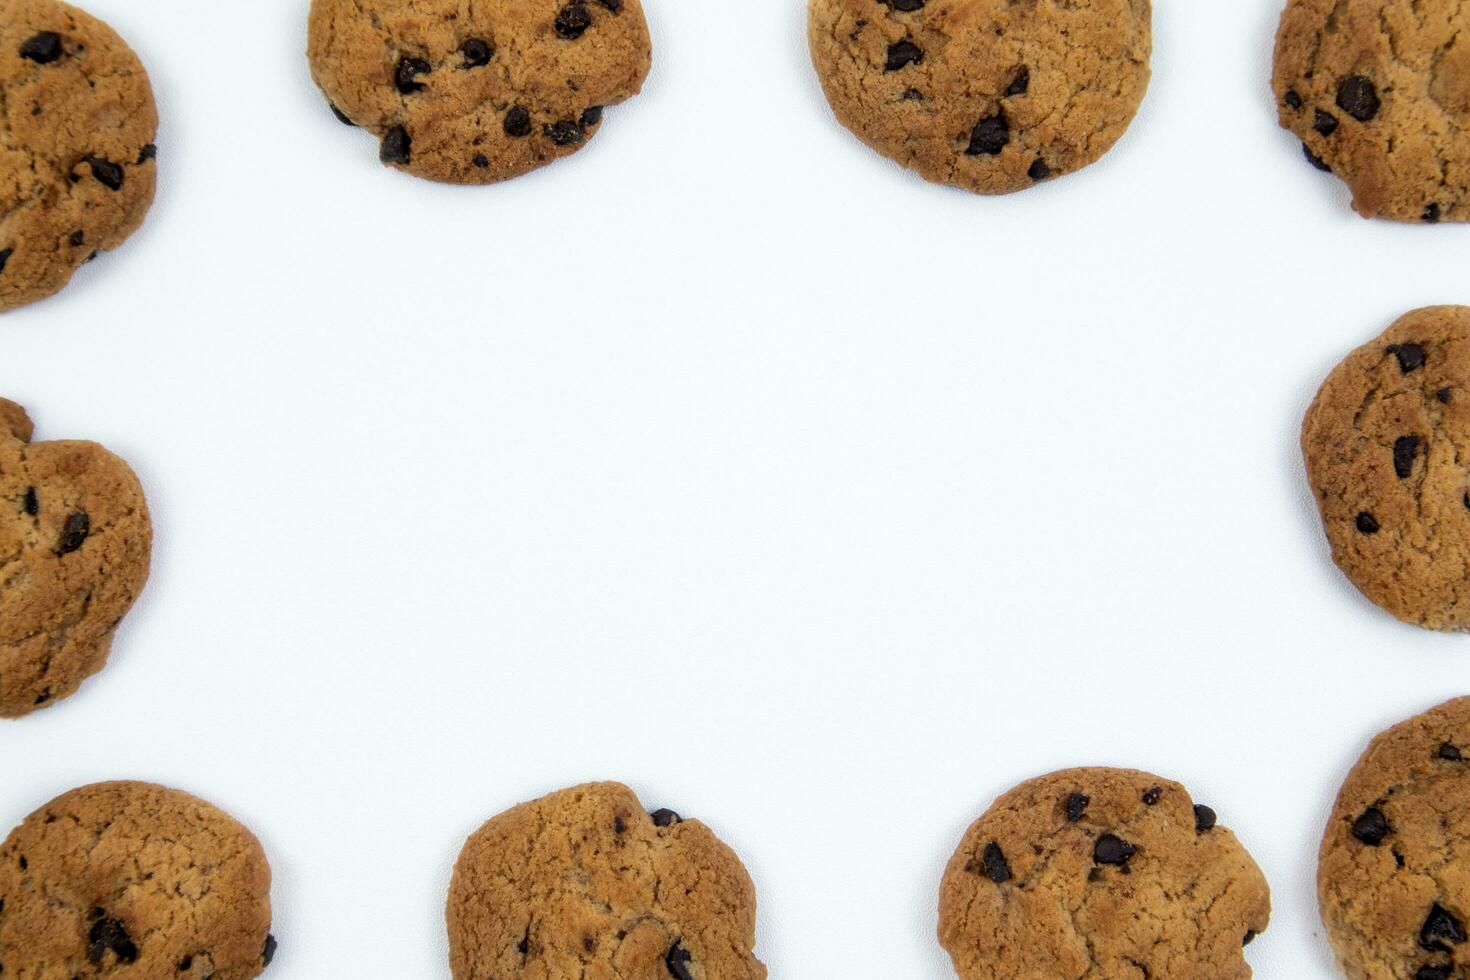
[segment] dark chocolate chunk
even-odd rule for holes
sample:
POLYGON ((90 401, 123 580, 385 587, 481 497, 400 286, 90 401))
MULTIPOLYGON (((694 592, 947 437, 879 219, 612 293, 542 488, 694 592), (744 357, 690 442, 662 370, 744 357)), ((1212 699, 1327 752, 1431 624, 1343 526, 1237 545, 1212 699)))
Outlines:
POLYGON ((1463 755, 1459 747, 1454 744, 1449 742, 1445 742, 1439 748, 1437 752, 1437 757, 1442 760, 1449 761, 1463 761, 1463 755))
POLYGON ((1303 105, 1303 101, 1298 93, 1293 90, 1289 90, 1284 97, 1284 101, 1286 105, 1294 109, 1300 109, 1303 105))
POLYGON ((1148 806, 1153 806, 1157 804, 1162 797, 1163 788, 1155 786, 1149 789, 1142 794, 1142 802, 1148 806))
POLYGON ((991 881, 997 884, 1003 884, 1011 880, 1013 876, 1009 863, 998 843, 992 842, 986 846, 982 856, 982 865, 984 873, 991 881))
POLYGON ((1080 793, 1073 793, 1067 797, 1064 806, 1066 819, 1070 822, 1079 822, 1084 816, 1091 801, 1089 797, 1080 793))
POLYGON ((889 6, 894 10, 901 12, 914 12, 924 7, 927 0, 879 0, 889 6))
POLYGON ((1204 834, 1214 829, 1217 824, 1217 814, 1213 809, 1205 805, 1196 804, 1194 808, 1196 823, 1196 830, 1198 834, 1204 834))
POLYGON ((694 980, 693 974, 689 967, 693 956, 677 941, 668 952, 665 961, 669 974, 677 980, 694 980))
POLYGON ((1360 122, 1372 121, 1379 111, 1381 104, 1375 85, 1366 77, 1359 74, 1344 79, 1339 86, 1336 102, 1338 107, 1360 122))
POLYGON ((567 146, 579 144, 585 139, 585 132, 579 124, 572 121, 562 120, 545 127, 545 134, 556 146, 567 146))
POLYGON ((465 69, 480 67, 489 64, 493 57, 494 49, 490 43, 482 39, 476 38, 466 39, 461 46, 460 50, 464 57, 464 65, 465 69))
POLYGON ((35 487, 30 487, 26 492, 23 503, 25 513, 30 516, 37 516, 39 512, 39 500, 37 491, 35 487))
POLYGON ((969 144, 965 152, 970 156, 987 155, 998 155, 1010 141, 1010 132, 1008 123, 1002 113, 981 120, 972 131, 969 144))
POLYGON ((264 967, 269 967, 272 963, 278 949, 278 943, 273 935, 268 934, 263 949, 262 958, 264 967))
POLYGON ((1460 919, 1437 903, 1434 903, 1421 929, 1419 943, 1422 948, 1431 952, 1450 952, 1452 946, 1464 943, 1467 937, 1460 919))
POLYGON ((603 106, 592 106, 583 111, 579 121, 581 126, 585 128, 590 128, 599 125, 602 120, 603 112, 603 106))
POLYGON ((14 250, 8 247, 0 250, 0 274, 4 271, 6 264, 13 254, 14 250))
POLYGON ((1331 166, 1324 160, 1313 152, 1307 144, 1303 142, 1302 147, 1305 157, 1310 164, 1320 171, 1324 172, 1331 173, 1331 166))
POLYGON ((682 823, 682 817, 676 812, 670 809, 665 808, 661 808, 651 813, 651 817, 656 827, 665 828, 677 824, 682 823))
POLYGON ((1352 833, 1357 840, 1371 847, 1379 847, 1389 835, 1392 829, 1384 813, 1378 807, 1369 807, 1353 822, 1352 833))
POLYGON ((336 119, 345 125, 355 127, 357 124, 334 104, 329 102, 329 107, 336 119))
POLYGON ((1356 526, 1359 532, 1368 535, 1376 534, 1380 529, 1380 525, 1376 518, 1370 513, 1366 512, 1362 512, 1357 515, 1356 522, 1356 526))
POLYGON ((563 7, 555 19, 554 26, 556 34, 568 40, 580 38, 592 25, 591 13, 584 2, 572 2, 563 7))
POLYGON ((69 515, 64 525, 57 549, 57 555, 64 555, 75 552, 81 548, 89 536, 91 529, 90 517, 85 512, 77 511, 69 515))
POLYGON ((405 128, 401 126, 393 126, 383 137, 380 148, 380 160, 386 164, 398 164, 402 165, 410 163, 412 140, 405 128))
POLYGON ((1023 65, 1018 71, 1004 93, 1008 98, 1025 94, 1029 91, 1030 76, 1029 67, 1023 65))
POLYGON ((913 43, 907 40, 902 40, 889 45, 885 67, 885 71, 892 72, 900 70, 908 66, 921 63, 924 59, 923 50, 913 43))
POLYGON ((115 191, 120 190, 124 183, 125 175, 123 167, 100 157, 88 157, 85 162, 89 165, 92 174, 96 180, 111 190, 115 191))
POLYGON ((136 962, 138 958, 138 949, 122 923, 114 918, 98 918, 89 932, 88 960, 94 965, 102 963, 106 954, 111 951, 120 963, 129 964, 136 962))
POLYGON ((1395 356, 1403 373, 1407 374, 1423 366, 1426 360, 1425 348, 1420 344, 1414 343, 1389 345, 1387 352, 1395 356))
POLYGON ((477 167, 483 169, 489 166, 489 158, 483 154, 477 154, 472 159, 472 164, 477 167))
POLYGON ((1094 850, 1094 859, 1097 864, 1121 867, 1126 867, 1128 863, 1137 853, 1137 848, 1112 834, 1105 834, 1097 840, 1094 850))
POLYGON ((1332 135, 1339 127, 1339 121, 1332 115, 1322 110, 1316 110, 1314 121, 1314 130, 1324 137, 1332 135))
POLYGON ((507 135, 516 138, 522 138, 528 136, 532 130, 531 117, 529 111, 522 107, 517 106, 508 111, 504 120, 504 130, 507 135))
POLYGON ((1396 440, 1393 449, 1393 462, 1396 475, 1403 480, 1410 477, 1413 471, 1414 462, 1424 441, 1417 435, 1403 436, 1396 440))
POLYGON ((1449 967, 1425 966, 1418 969, 1415 975, 1415 980, 1450 980, 1452 975, 1449 967))
POLYGON ((1042 159, 1038 158, 1032 164, 1028 171, 1028 176, 1033 180, 1039 182, 1050 178, 1053 172, 1050 166, 1042 159))
POLYGON ((401 57, 395 71, 395 85, 398 91, 403 94, 412 94, 423 90, 426 86, 415 79, 420 75, 429 74, 432 70, 432 66, 424 59, 409 57, 401 57))
POLYGON ((23 42, 19 50, 21 57, 40 64, 49 64, 59 59, 64 54, 62 40, 58 33, 50 31, 42 31, 23 42))
POLYGON ((1442 211, 1439 203, 1430 203, 1426 207, 1423 213, 1422 218, 1423 222, 1429 224, 1435 224, 1439 223, 1442 217, 1442 211))

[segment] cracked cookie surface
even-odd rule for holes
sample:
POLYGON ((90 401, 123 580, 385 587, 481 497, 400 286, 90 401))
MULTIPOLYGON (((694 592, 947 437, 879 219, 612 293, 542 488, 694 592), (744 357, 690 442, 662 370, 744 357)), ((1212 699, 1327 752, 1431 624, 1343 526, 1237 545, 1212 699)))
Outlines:
POLYGON ((1212 809, 1194 805, 1183 786, 1140 771, 1092 768, 1063 771, 1028 781, 1002 796, 968 831, 947 867, 941 887, 939 936, 962 980, 1114 980, 1131 977, 1170 980, 1246 978, 1252 975, 1241 950, 1269 925, 1269 887, 1257 866, 1231 832, 1218 825, 1212 809))
POLYGON ((270 935, 270 869, 259 842, 245 827, 210 804, 178 791, 134 781, 86 786, 61 796, 29 816, 0 847, 0 974, 22 980, 71 980, 115 975, 144 980, 248 980, 259 975, 274 955, 277 943, 270 935))
POLYGON ((313 76, 341 121, 368 129, 380 142, 379 157, 386 164, 430 180, 463 184, 485 184, 518 176, 579 150, 596 134, 606 108, 637 95, 651 64, 651 40, 639 0, 313 0, 309 24, 309 58, 313 76))
POLYGON ((139 481, 125 462, 95 443, 76 441, 32 442, 32 424, 20 406, 0 398, 0 717, 15 718, 48 706, 72 694, 106 663, 116 628, 141 591, 149 574, 152 534, 148 510, 139 481))
POLYGON ((1340 177, 1351 187, 1354 208, 1363 215, 1409 222, 1470 221, 1470 43, 1470 35, 1470 7, 1461 0, 1289 0, 1278 30, 1273 81, 1281 125, 1301 139, 1311 163, 1340 177))
POLYGON ((1318 888, 1321 916, 1341 969, 1350 980, 1447 980, 1464 975, 1470 963, 1466 929, 1470 927, 1470 698, 1459 698, 1393 727, 1376 737, 1347 777, 1334 806, 1320 849, 1318 888))
POLYGON ((0 312, 52 295, 68 284, 77 268, 98 252, 116 248, 140 226, 154 197, 157 116, 149 79, 138 57, 111 28, 82 11, 58 0, 0 0, 0 312))
POLYGON ((809 0, 809 39, 813 62, 838 121, 873 148, 930 180, 989 194, 1014 192, 1092 164, 1114 145, 1131 123, 1147 90, 1152 41, 1150 0, 1028 0, 809 0))
POLYGON ((1438 630, 1470 629, 1470 439, 1470 307, 1446 306, 1416 310, 1399 319, 1380 337, 1351 353, 1326 379, 1305 417, 1301 442, 1308 475, 1336 564, 1366 597, 1403 621, 1438 630))
POLYGON ((571 788, 516 807, 492 819, 469 839, 456 865, 446 912, 454 980, 616 980, 765 980, 766 969, 755 957, 755 895, 752 883, 736 855, 703 824, 663 809, 648 814, 630 789, 610 782, 571 788))

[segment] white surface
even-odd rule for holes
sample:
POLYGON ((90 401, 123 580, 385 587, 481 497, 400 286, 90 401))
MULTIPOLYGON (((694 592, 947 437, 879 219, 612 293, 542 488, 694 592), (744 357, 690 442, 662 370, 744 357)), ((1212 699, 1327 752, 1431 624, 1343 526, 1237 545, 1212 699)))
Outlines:
POLYGON ((0 826, 75 785, 118 776, 165 781, 217 801, 260 833, 276 868, 277 979, 448 976, 440 910, 452 861, 467 833, 505 806, 584 779, 623 778, 647 802, 704 818, 743 855, 760 889, 760 952, 774 976, 950 980, 933 932, 940 870, 967 823, 1016 780, 1071 764, 1129 764, 1182 780, 1245 839, 1274 884, 1275 924, 1249 951, 1261 979, 1331 976, 1311 889, 1319 827, 1345 770, 1374 731, 1470 688, 1468 641, 1402 627, 1360 599, 1329 563, 1294 445, 1302 411, 1330 366, 1410 307, 1470 300, 1464 269, 1470 230, 1364 223, 1276 124, 1266 80, 1278 0, 1158 4, 1154 86, 1132 131, 1102 165, 1021 195, 989 200, 927 185, 867 150, 833 122, 809 68, 798 0, 726 5, 650 0, 657 64, 643 96, 615 110, 589 149, 538 174, 491 189, 447 189, 379 169, 372 140, 332 121, 303 60, 306 1, 89 0, 145 57, 161 101, 161 195, 143 232, 53 300, 4 317, 0 390, 32 408, 41 438, 96 437, 135 463, 157 520, 156 571, 106 670, 69 703, 0 730, 0 826))

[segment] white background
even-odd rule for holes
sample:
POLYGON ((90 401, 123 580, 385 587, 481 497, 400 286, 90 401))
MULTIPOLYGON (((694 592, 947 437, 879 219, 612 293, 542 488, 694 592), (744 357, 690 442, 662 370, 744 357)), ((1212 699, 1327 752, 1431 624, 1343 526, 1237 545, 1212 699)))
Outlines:
POLYGON ((335 123, 310 81, 304 57, 306 1, 89 0, 144 56, 161 103, 160 196, 143 231, 52 300, 4 316, 0 391, 32 409, 40 438, 97 438, 134 463, 156 516, 155 572, 105 671, 62 706, 0 728, 0 826, 75 785, 119 776, 159 781, 205 795, 257 830, 274 862, 278 979, 448 976, 441 906, 458 846, 481 821, 518 801, 591 778, 627 780, 646 802, 702 818, 741 853, 760 890, 760 954, 775 976, 947 980, 953 975, 934 937, 938 876, 965 826, 1015 781, 1070 764, 1136 765, 1183 781, 1245 840, 1274 884, 1275 924, 1249 951, 1259 978, 1331 977, 1312 892, 1317 838, 1336 788, 1369 736, 1470 687, 1468 640, 1403 627, 1361 599, 1330 564, 1295 448, 1299 420, 1319 381, 1341 356, 1420 304, 1466 301, 1467 229, 1363 222, 1277 125, 1267 81, 1278 0, 1158 3, 1154 82, 1140 117, 1117 149, 1090 171, 996 200, 925 184, 862 146, 832 120, 808 62, 799 0, 723 4, 649 0, 656 64, 643 96, 615 110, 585 152, 497 188, 444 188, 379 168, 372 139, 335 123))

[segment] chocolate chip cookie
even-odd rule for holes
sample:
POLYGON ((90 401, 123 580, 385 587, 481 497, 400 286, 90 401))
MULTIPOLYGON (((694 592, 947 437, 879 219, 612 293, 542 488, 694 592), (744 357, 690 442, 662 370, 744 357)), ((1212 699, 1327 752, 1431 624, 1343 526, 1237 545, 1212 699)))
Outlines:
POLYGON ((1309 162, 1342 178, 1352 190, 1354 208, 1364 216, 1425 223, 1470 220, 1470 51, 1460 35, 1470 33, 1470 10, 1458 0, 1290 0, 1279 25, 1273 82, 1281 124, 1302 140, 1309 162))
POLYGON ((576 787, 512 809, 491 820, 469 839, 455 868, 447 909, 451 966, 455 980, 531 978, 549 980, 613 977, 643 980, 764 980, 767 970, 755 957, 755 896, 752 883, 736 855, 704 825, 664 808, 647 813, 630 789, 612 782, 576 787))
POLYGON ((150 568, 151 525, 142 490, 128 464, 93 442, 32 442, 32 424, 20 406, 0 398, 0 717, 17 718, 69 696, 106 662, 116 628, 144 586, 150 568))
POLYGON ((486 184, 520 175, 579 150, 599 131, 605 108, 637 95, 650 67, 651 42, 640 0, 490 0, 468 5, 459 0, 312 0, 309 29, 309 56, 313 74, 340 121, 365 128, 378 138, 381 162, 421 177, 458 184, 486 184))
POLYGON ((1076 769, 1033 779, 1005 794, 969 829, 945 872, 941 888, 939 936, 962 980, 1009 980, 1046 977, 1105 978, 1143 977, 1153 980, 1229 980, 1252 975, 1241 949, 1267 928, 1270 912, 1269 887, 1254 861, 1230 832, 1217 824, 1215 811, 1194 803, 1181 785, 1142 772, 1108 769, 1076 769))
POLYGON ((259 975, 275 955, 276 941, 270 935, 270 869, 259 842, 246 828, 208 803, 174 790, 136 782, 116 782, 83 787, 54 800, 27 818, 0 848, 0 976, 39 980, 117 976, 137 980, 248 980, 259 975))
POLYGON ((1393 727, 1376 737, 1346 779, 1321 843, 1318 888, 1322 918, 1342 971, 1351 980, 1446 980, 1465 976, 1470 962, 1470 790, 1470 698, 1459 698, 1393 727))
POLYGON ((1470 589, 1465 588, 1470 554, 1470 307, 1446 306, 1417 310, 1401 318, 1382 336, 1350 354, 1328 377, 1306 415, 1301 442, 1309 478, 1336 564, 1369 599, 1406 622, 1437 630, 1470 629, 1470 589))
POLYGON ((870 146, 928 179, 986 194, 1009 193, 1079 169, 1097 160, 1123 135, 1139 108, 1150 78, 1151 10, 1150 0, 1031 0, 809 0, 809 41, 816 69, 837 119, 870 146))
POLYGON ((52 295, 67 284, 78 267, 100 251, 116 248, 139 227, 154 197, 156 110, 148 76, 137 56, 109 26, 60 0, 0 0, 0 312, 52 295))

